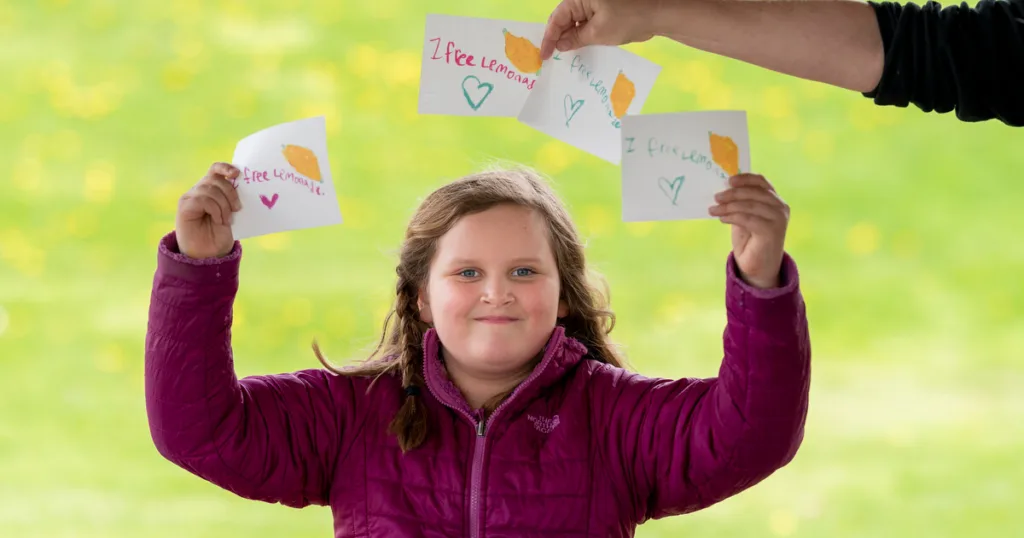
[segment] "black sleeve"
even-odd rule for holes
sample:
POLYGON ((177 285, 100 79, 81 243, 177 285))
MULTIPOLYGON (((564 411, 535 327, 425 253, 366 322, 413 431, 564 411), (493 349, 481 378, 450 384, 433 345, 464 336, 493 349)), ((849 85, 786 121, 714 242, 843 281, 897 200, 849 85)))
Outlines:
POLYGON ((981 0, 973 9, 965 3, 944 7, 931 0, 923 5, 868 1, 875 11, 884 46, 885 59, 882 77, 877 87, 863 96, 874 99, 875 104, 905 107, 912 103, 926 112, 947 113, 955 108, 957 119, 973 122, 996 118, 1010 126, 1024 126, 1024 0, 981 0))

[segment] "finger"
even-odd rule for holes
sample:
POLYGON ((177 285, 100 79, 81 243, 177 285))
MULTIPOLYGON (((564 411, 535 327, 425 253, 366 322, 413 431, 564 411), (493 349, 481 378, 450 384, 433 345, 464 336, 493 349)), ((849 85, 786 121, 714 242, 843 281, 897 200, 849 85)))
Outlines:
POLYGON ((546 60, 551 57, 558 43, 566 31, 574 27, 576 22, 573 18, 572 10, 570 4, 573 0, 563 0, 553 11, 549 18, 541 44, 541 59, 546 60))
POLYGON ((747 213, 732 213, 719 217, 720 222, 741 227, 752 234, 766 235, 773 232, 774 228, 772 222, 759 216, 747 213))
POLYGON ((214 182, 203 183, 196 188, 199 195, 208 197, 219 205, 225 223, 233 212, 233 209, 226 192, 217 187, 215 183, 221 183, 225 180, 218 180, 214 182))
POLYGON ((189 191, 179 199, 179 213, 185 218, 190 220, 200 218, 206 214, 198 194, 197 194, 194 189, 189 191))
POLYGON ((236 176, 239 172, 237 168, 230 164, 222 162, 216 162, 209 168, 208 176, 216 174, 225 178, 231 178, 236 176))
POLYGON ((780 222, 785 220, 786 216, 782 208, 775 204, 764 203, 756 200, 739 200, 731 202, 712 206, 709 210, 710 215, 721 216, 740 213, 756 216, 772 222, 780 222))
POLYGON ((753 200, 773 205, 784 206, 785 204, 779 196, 773 191, 766 190, 758 187, 732 187, 715 194, 715 199, 719 204, 740 200, 753 200))
POLYGON ((215 200, 212 197, 200 194, 196 196, 195 203, 199 204, 202 209, 206 214, 210 215, 211 219, 215 224, 222 225, 226 224, 226 214, 222 210, 221 205, 215 200))
POLYGON ((761 175, 755 174, 745 174, 738 174, 730 178, 729 183, 731 187, 757 187, 768 190, 774 191, 774 188, 768 180, 761 175))
POLYGON ((207 184, 222 192, 226 198, 231 211, 238 211, 242 209, 240 198, 236 189, 232 184, 230 179, 215 177, 207 184))

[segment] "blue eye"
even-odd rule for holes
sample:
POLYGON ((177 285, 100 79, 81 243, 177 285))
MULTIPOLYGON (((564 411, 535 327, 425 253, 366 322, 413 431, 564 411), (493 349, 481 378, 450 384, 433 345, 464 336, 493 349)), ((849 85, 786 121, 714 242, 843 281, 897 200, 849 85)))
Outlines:
POLYGON ((535 272, 531 269, 527 268, 518 268, 513 271, 514 276, 523 277, 531 276, 535 272))
POLYGON ((462 271, 460 271, 459 276, 461 276, 465 278, 473 278, 477 276, 477 271, 473 269, 466 269, 462 271))

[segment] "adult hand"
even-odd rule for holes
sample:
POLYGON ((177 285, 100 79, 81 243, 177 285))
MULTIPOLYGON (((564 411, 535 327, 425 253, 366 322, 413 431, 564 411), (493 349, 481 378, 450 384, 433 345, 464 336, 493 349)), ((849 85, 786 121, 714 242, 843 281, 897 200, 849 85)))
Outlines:
POLYGON ((555 50, 564 51, 574 50, 589 45, 610 45, 615 46, 633 42, 646 41, 654 36, 654 22, 658 19, 658 5, 671 0, 562 0, 554 10, 549 18, 541 45, 541 60, 549 59, 555 50))

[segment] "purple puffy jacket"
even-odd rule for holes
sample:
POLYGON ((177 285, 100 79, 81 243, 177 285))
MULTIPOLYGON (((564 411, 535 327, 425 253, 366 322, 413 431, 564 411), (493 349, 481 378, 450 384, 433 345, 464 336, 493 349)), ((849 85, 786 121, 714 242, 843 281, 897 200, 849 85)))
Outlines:
POLYGON ((241 252, 238 242, 229 256, 214 260, 191 260, 179 254, 173 232, 161 241, 151 300, 146 348, 146 401, 152 437, 160 454, 184 469, 242 497, 298 507, 314 504, 331 506, 336 537, 631 537, 637 525, 647 520, 702 509, 750 487, 792 460, 802 440, 808 401, 810 351, 807 325, 794 262, 785 256, 782 288, 757 291, 738 279, 731 256, 727 265, 725 355, 717 379, 649 379, 586 357, 587 349, 556 327, 536 369, 483 424, 448 379, 439 358, 439 337, 431 330, 425 337, 424 377, 428 388, 421 397, 430 417, 430 433, 424 445, 403 455, 387 427, 404 398, 399 379, 384 375, 371 389, 368 379, 337 376, 321 369, 237 379, 233 367, 230 330, 241 252))

